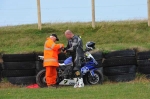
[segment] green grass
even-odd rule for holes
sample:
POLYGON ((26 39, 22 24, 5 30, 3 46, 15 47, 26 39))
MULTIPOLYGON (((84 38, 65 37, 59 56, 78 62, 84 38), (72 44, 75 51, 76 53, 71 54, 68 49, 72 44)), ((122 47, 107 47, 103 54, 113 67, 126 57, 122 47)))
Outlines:
POLYGON ((121 21, 117 22, 97 22, 96 24, 96 28, 94 29, 91 28, 91 23, 56 23, 52 24, 48 23, 46 24, 42 24, 43 28, 41 31, 37 29, 37 24, 28 25, 10 26, 4 27, 0 27, 0 52, 7 53, 24 53, 35 52, 33 51, 39 52, 43 51, 43 46, 46 39, 51 33, 55 33, 59 34, 60 42, 66 44, 67 42, 66 38, 64 36, 64 31, 68 29, 72 30, 75 34, 81 35, 83 40, 84 44, 88 41, 92 41, 96 42, 96 46, 98 50, 99 49, 103 51, 107 51, 125 49, 132 49, 134 48, 142 50, 146 50, 150 49, 150 29, 147 25, 147 21, 121 21))
POLYGON ((108 84, 93 86, 87 86, 83 88, 79 89, 75 89, 72 87, 64 87, 56 89, 40 88, 42 89, 35 89, 17 88, 12 88, 0 89, 0 99, 149 99, 150 95, 149 93, 150 89, 150 83, 148 82, 144 83, 140 82, 141 83, 124 83, 108 84))
POLYGON ((84 88, 80 88, 74 89, 73 86, 63 86, 59 88, 55 89, 42 88, 34 89, 28 89, 24 86, 16 86, 9 83, 4 78, 3 80, 0 84, 0 99, 149 99, 150 95, 149 93, 150 89, 150 79, 146 79, 145 75, 137 74, 137 76, 135 80, 128 82, 119 82, 121 83, 106 81, 102 84, 104 85, 100 85, 86 86, 84 88))
MULTIPOLYGON (((48 23, 42 25, 43 29, 41 31, 37 29, 37 24, 29 25, 10 26, 4 27, 0 27, 0 52, 7 53, 22 53, 39 52, 43 51, 43 46, 46 39, 51 33, 58 33, 61 43, 67 43, 67 42, 64 36, 64 31, 68 29, 72 30, 76 34, 81 35, 85 44, 88 41, 92 41, 96 42, 96 48, 106 52, 114 50, 129 49, 136 49, 141 51, 150 49, 150 27, 148 27, 146 21, 121 21, 119 22, 96 22, 96 28, 94 29, 91 28, 91 23, 62 23, 52 24, 48 23)), ((149 80, 139 78, 133 81, 124 83, 118 83, 106 82, 102 85, 90 86, 86 86, 80 89, 75 89, 72 87, 64 87, 56 89, 41 88, 39 89, 26 89, 25 87, 15 86, 5 82, 0 82, 0 99, 90 99, 88 98, 95 99, 149 99, 150 95, 149 93, 150 89, 150 85, 149 80)))

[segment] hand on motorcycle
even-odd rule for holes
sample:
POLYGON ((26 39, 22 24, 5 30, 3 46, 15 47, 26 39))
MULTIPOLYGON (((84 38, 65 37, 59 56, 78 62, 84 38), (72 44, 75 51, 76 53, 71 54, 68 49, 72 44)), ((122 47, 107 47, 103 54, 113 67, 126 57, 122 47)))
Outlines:
POLYGON ((62 47, 57 51, 62 52, 63 52, 64 47, 62 47))
POLYGON ((63 53, 68 53, 65 51, 67 50, 63 51, 63 53))
POLYGON ((66 48, 63 48, 62 51, 64 53, 66 53, 66 48))

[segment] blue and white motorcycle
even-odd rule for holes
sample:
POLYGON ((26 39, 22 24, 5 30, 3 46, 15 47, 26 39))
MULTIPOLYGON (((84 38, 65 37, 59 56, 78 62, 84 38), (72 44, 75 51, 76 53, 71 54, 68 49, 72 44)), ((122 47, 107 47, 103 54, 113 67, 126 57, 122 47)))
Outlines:
MULTIPOLYGON (((83 80, 85 84, 91 85, 102 84, 103 80, 103 75, 102 70, 98 63, 95 59, 90 52, 90 51, 94 49, 95 43, 93 42, 87 42, 86 45, 85 55, 82 65, 81 72, 83 76, 83 80)), ((59 85, 75 85, 76 83, 74 79, 73 70, 72 57, 67 58, 64 62, 65 63, 59 63, 60 66, 58 67, 57 72, 58 72, 57 83, 59 85)), ((45 73, 45 69, 42 70, 37 74, 36 79, 37 84, 41 87, 46 87, 45 73)), ((39 56, 40 59, 43 60, 43 56, 39 56)))

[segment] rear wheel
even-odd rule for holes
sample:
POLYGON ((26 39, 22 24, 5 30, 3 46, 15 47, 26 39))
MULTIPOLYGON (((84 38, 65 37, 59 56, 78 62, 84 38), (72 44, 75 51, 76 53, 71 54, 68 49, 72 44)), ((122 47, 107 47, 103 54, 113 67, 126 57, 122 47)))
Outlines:
POLYGON ((94 85, 98 84, 102 84, 102 76, 98 71, 94 71, 94 75, 93 77, 89 71, 84 77, 84 83, 87 84, 94 85))
POLYGON ((44 69, 42 70, 37 74, 36 79, 36 83, 41 87, 47 87, 46 82, 45 74, 46 70, 44 69))

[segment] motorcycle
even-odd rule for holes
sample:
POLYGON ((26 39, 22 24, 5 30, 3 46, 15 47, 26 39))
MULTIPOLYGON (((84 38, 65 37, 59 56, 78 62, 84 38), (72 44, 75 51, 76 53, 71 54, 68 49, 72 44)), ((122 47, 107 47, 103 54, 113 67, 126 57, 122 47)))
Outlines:
MULTIPOLYGON (((102 84, 103 82, 103 76, 102 69, 103 68, 99 67, 98 63, 95 59, 90 52, 90 51, 94 49, 95 43, 93 42, 87 42, 86 45, 86 49, 84 53, 84 60, 83 58, 82 63, 81 72, 83 76, 83 80, 85 84, 91 85, 102 84)), ((74 77, 73 72, 73 68, 72 57, 67 58, 64 62, 65 63, 59 63, 59 67, 57 69, 57 85, 75 85, 74 77)), ((44 69, 42 70, 37 74, 36 79, 37 84, 41 87, 46 87, 47 85, 46 86, 45 72, 46 70, 44 69)), ((39 59, 42 60, 43 60, 44 57, 43 56, 39 56, 39 59)))

